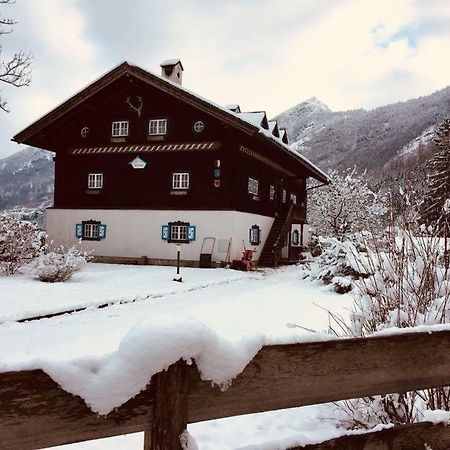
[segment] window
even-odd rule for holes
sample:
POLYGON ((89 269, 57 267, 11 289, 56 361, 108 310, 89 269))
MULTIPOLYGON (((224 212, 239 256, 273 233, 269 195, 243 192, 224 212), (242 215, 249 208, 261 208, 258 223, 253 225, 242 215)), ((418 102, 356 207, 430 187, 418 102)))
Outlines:
POLYGON ((175 189, 189 189, 190 183, 190 174, 188 173, 173 173, 172 184, 172 188, 175 189))
POLYGON ((283 203, 286 203, 287 197, 287 193, 285 189, 283 189, 282 194, 282 199, 283 203))
POLYGON ((255 225, 252 226, 249 231, 249 241, 251 245, 259 245, 260 243, 260 237, 261 231, 259 226, 255 224, 255 225))
POLYGON ((187 239, 187 232, 188 226, 186 225, 177 225, 173 224, 170 228, 170 239, 172 242, 177 241, 186 241, 187 239))
POLYGON ((193 126, 194 131, 197 133, 201 133, 204 129, 205 126, 203 122, 201 121, 196 121, 193 126))
POLYGON ((115 137, 119 137, 128 136, 129 132, 129 122, 127 121, 116 121, 112 123, 112 136, 115 137))
POLYGON ((291 199, 292 203, 296 204, 297 202, 297 198, 296 194, 292 194, 291 192, 290 197, 290 201, 291 199))
POLYGON ((270 200, 274 200, 275 196, 275 187, 274 185, 270 185, 269 192, 269 196, 270 200))
POLYGON ((299 246, 300 242, 300 234, 298 229, 295 229, 292 234, 292 246, 299 246))
POLYGON ((84 224, 83 233, 83 238, 86 239, 98 239, 98 232, 99 224, 97 223, 86 223, 84 224))
POLYGON ((248 193, 255 195, 258 195, 258 190, 259 184, 258 180, 257 180, 250 177, 248 179, 248 193))
POLYGON ((170 243, 188 243, 191 241, 195 241, 196 237, 196 227, 191 225, 187 222, 176 221, 178 222, 170 222, 166 225, 162 225, 162 239, 170 243))
POLYGON ((89 173, 88 176, 88 188, 91 189, 102 189, 103 187, 103 173, 89 173))
POLYGON ((167 119, 153 119, 149 121, 149 135, 165 135, 167 132, 167 119))
POLYGON ((98 241, 106 238, 106 225, 101 223, 100 221, 92 220, 88 220, 76 225, 76 237, 83 240, 94 240, 98 241))

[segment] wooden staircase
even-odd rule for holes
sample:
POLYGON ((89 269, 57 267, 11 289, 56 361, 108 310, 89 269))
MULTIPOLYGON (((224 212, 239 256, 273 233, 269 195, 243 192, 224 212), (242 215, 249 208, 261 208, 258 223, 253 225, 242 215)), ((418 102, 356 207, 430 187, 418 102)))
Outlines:
POLYGON ((287 209, 280 211, 274 221, 258 260, 258 266, 267 267, 276 267, 281 256, 281 252, 286 238, 291 228, 294 211, 294 206, 292 203, 287 209))

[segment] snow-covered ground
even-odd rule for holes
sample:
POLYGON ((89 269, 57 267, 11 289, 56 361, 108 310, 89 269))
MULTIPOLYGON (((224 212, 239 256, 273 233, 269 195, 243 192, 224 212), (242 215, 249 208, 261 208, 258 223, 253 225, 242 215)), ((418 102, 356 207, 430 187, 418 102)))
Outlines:
MULTIPOLYGON (((0 277, 0 330, 0 370, 34 367, 43 367, 68 390, 80 390, 97 410, 105 406, 102 399, 91 398, 80 382, 87 374, 81 371, 78 382, 72 383, 74 376, 68 376, 83 365, 105 368, 104 376, 108 377, 110 368, 123 363, 124 350, 127 358, 142 351, 155 355, 164 347, 169 358, 171 351, 163 340, 151 340, 156 336, 152 329, 157 326, 164 332, 173 332, 186 348, 191 354, 206 357, 205 372, 211 371, 210 379, 217 379, 217 371, 233 373, 237 358, 241 364, 264 344, 323 339, 328 326, 327 310, 347 316, 353 298, 336 294, 302 279, 298 266, 260 272, 246 273, 228 270, 182 269, 184 284, 173 282, 174 269, 165 267, 90 264, 68 283, 47 284, 32 280, 26 276, 0 277), (13 319, 80 307, 93 306, 84 311, 31 322, 17 323, 13 319), (211 355, 218 351, 229 352, 229 360, 221 365, 211 361, 211 355), (205 348, 203 341, 192 335, 213 336, 214 345, 205 348), (112 303, 108 308, 96 309, 93 305, 112 303), (189 334, 190 323, 194 331, 189 334)), ((201 450, 237 449, 251 444, 261 448, 264 442, 285 439, 290 442, 326 439, 336 433, 333 421, 320 421, 318 417, 333 416, 332 406, 314 406, 192 424, 189 428, 201 450)), ((73 450, 142 449, 142 434, 68 446, 73 450)), ((163 357, 162 366, 168 362, 163 357)), ((155 369, 151 365, 144 370, 155 369)))

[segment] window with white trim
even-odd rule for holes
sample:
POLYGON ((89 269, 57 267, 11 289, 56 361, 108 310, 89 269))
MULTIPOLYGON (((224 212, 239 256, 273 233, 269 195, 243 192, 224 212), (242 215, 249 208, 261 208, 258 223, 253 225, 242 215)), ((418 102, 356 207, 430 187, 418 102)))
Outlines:
POLYGON ((97 240, 99 236, 99 223, 84 223, 83 226, 83 239, 88 239, 97 240))
POLYGON ((290 195, 290 199, 292 202, 292 203, 296 204, 297 202, 297 198, 296 194, 291 193, 290 195))
POLYGON ((149 122, 149 135, 166 135, 167 133, 167 119, 151 119, 149 122))
POLYGON ((259 226, 255 224, 255 225, 252 226, 249 231, 249 240, 251 245, 259 245, 261 241, 261 230, 259 226))
POLYGON ((89 173, 88 176, 88 188, 91 189, 102 189, 103 187, 103 173, 89 173))
POLYGON ((171 224, 170 229, 170 241, 173 242, 184 242, 188 241, 188 225, 187 223, 185 224, 171 224))
POLYGON ((275 196, 275 187, 274 185, 270 185, 269 190, 269 198, 270 200, 274 200, 275 196))
POLYGON ((182 172, 176 172, 178 173, 173 173, 172 184, 172 188, 175 189, 189 189, 190 183, 190 174, 185 172, 181 173, 182 172))
POLYGON ((255 179, 250 177, 248 179, 248 193, 255 195, 258 195, 259 186, 259 182, 255 179))
POLYGON ((129 121, 115 121, 113 122, 112 123, 112 131, 111 133, 112 137, 121 137, 128 136, 129 132, 129 121))

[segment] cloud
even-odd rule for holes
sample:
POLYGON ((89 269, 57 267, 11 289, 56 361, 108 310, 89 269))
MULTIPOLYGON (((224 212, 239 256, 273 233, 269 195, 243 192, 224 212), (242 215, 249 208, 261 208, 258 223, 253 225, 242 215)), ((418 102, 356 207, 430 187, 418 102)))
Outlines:
POLYGON ((29 88, 5 91, 10 101, 12 113, 1 118, 0 141, 0 156, 12 135, 26 125, 121 61, 127 59, 159 74, 159 62, 169 57, 180 57, 185 65, 184 86, 221 104, 238 102, 246 110, 267 109, 270 117, 311 96, 317 96, 335 110, 363 107, 372 107, 430 93, 449 84, 450 76, 450 59, 442 56, 450 53, 449 11, 446 0, 301 0, 284 0, 281 5, 269 0, 250 1, 246 0, 134 0, 126 4, 120 0, 41 0, 37 2, 18 1, 9 11, 19 22, 4 47, 31 49, 35 55, 32 84, 29 88))

